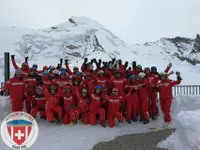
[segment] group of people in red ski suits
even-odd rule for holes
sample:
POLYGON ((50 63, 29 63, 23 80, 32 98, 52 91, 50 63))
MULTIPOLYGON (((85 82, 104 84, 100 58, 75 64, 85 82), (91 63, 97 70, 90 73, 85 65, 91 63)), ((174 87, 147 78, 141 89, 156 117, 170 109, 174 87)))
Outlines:
POLYGON ((7 81, 0 93, 3 97, 5 91, 9 89, 13 112, 18 111, 22 111, 25 103, 25 111, 36 118, 38 112, 40 117, 45 119, 49 122, 61 122, 64 124, 70 124, 79 123, 95 125, 98 123, 104 127, 106 127, 106 121, 109 127, 114 127, 115 125, 122 126, 125 119, 128 123, 141 121, 145 124, 149 123, 150 119, 154 120, 158 117, 157 94, 159 92, 160 98, 161 109, 164 114, 164 121, 168 124, 171 120, 170 113, 170 109, 173 97, 172 94, 172 86, 180 84, 182 79, 179 72, 176 72, 177 80, 173 81, 167 78, 174 72, 168 73, 173 64, 169 64, 164 72, 158 73, 156 66, 142 68, 142 66, 133 61, 130 68, 128 62, 122 63, 122 61, 114 58, 108 62, 102 62, 101 58, 100 60, 93 59, 89 61, 85 58, 81 68, 75 67, 71 71, 68 61, 61 59, 57 67, 51 66, 43 66, 43 70, 38 70, 37 64, 34 64, 30 69, 28 63, 28 56, 19 68, 15 61, 15 55, 11 56, 12 63, 15 69, 15 76, 7 81))

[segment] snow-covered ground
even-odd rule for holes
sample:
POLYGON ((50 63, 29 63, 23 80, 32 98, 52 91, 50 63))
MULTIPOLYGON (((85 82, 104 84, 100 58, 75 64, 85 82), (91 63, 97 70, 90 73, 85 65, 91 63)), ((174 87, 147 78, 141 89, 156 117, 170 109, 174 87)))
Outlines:
MULTIPOLYGON (((135 60, 144 67, 157 66, 159 71, 163 71, 170 61, 173 65, 173 70, 182 72, 183 84, 200 84, 200 65, 194 66, 185 61, 181 61, 172 54, 177 52, 177 48, 170 42, 163 39, 153 43, 147 43, 143 45, 128 45, 123 41, 117 37, 107 29, 97 22, 89 18, 83 17, 71 17, 76 24, 70 22, 70 21, 45 29, 37 30, 17 28, 18 27, 0 27, 0 44, 1 48, 0 53, 0 82, 2 82, 4 78, 3 72, 4 52, 9 52, 16 55, 16 61, 19 66, 24 60, 24 56, 29 56, 29 64, 31 65, 37 63, 40 69, 45 65, 52 65, 56 66, 60 58, 69 58, 71 67, 78 65, 79 67, 83 60, 84 57, 102 59, 106 61, 113 57, 127 61, 131 62, 135 60)), ((193 45, 189 44, 185 46, 190 51, 191 46, 193 45)), ((15 72, 11 64, 11 75, 15 72)), ((174 75, 171 79, 175 79, 174 75)))
POLYGON ((165 140, 164 140, 159 143, 158 143, 157 147, 161 148, 165 148, 171 150, 200 150, 200 97, 177 97, 174 101, 172 107, 172 111, 174 123, 176 130, 174 133, 165 140))
MULTIPOLYGON (((147 125, 140 123, 134 123, 130 125, 125 123, 125 125, 121 128, 116 127, 111 129, 112 128, 103 128, 99 125, 95 126, 87 125, 73 125, 75 126, 50 124, 43 120, 37 119, 39 126, 39 130, 40 130, 38 139, 30 150, 43 149, 53 150, 56 149, 81 150, 91 150, 94 145, 101 141, 108 141, 113 139, 117 136, 134 133, 140 133, 149 132, 148 128, 155 127, 159 129, 162 125, 163 121, 162 120, 162 113, 160 118, 155 122, 151 121, 151 123, 147 125)), ((174 99, 172 106, 172 110, 173 120, 178 115, 179 120, 174 121, 176 125, 178 121, 177 131, 167 140, 161 143, 161 146, 164 147, 170 148, 169 150, 179 150, 184 142, 186 144, 185 140, 190 144, 196 143, 197 137, 200 136, 199 128, 198 123, 199 125, 200 121, 198 117, 199 111, 193 112, 183 112, 190 110, 196 110, 200 108, 200 97, 191 97, 179 96, 174 99), (170 145, 176 146, 180 146, 173 149, 171 148, 172 146, 170 145), (178 143, 173 143, 173 140, 180 142, 176 145, 178 143), (177 133, 178 131, 182 136, 177 133)), ((0 98, 0 123, 9 112, 10 108, 9 99, 7 98, 0 98)), ((2 140, 0 140, 0 149, 5 150, 9 150, 9 148, 4 144, 2 140)), ((187 149, 188 150, 198 150, 196 149, 187 149)), ((185 149, 181 149, 182 150, 187 150, 185 149)))

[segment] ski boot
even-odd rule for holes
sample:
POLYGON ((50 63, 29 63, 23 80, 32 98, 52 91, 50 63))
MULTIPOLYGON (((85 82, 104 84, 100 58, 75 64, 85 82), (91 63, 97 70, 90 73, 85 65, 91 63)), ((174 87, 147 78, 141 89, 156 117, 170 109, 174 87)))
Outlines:
POLYGON ((69 125, 72 126, 74 125, 74 122, 70 122, 69 125))
POLYGON ((149 120, 143 120, 145 121, 142 123, 147 124, 149 123, 149 120))
POLYGON ((133 122, 137 122, 137 118, 133 119, 135 118, 132 119, 133 122))
POLYGON ((140 117, 140 122, 144 121, 144 118, 142 117, 140 117))
POLYGON ((104 123, 99 125, 101 125, 101 126, 105 128, 106 126, 106 124, 104 123))
POLYGON ((130 124, 131 124, 131 120, 127 120, 127 123, 130 124))
POLYGON ((155 120, 158 119, 154 116, 150 117, 153 119, 151 120, 155 120))
POLYGON ((81 124, 81 120, 77 120, 77 124, 80 125, 81 124))
POLYGON ((123 122, 119 122, 118 125, 118 127, 122 127, 123 126, 123 122))

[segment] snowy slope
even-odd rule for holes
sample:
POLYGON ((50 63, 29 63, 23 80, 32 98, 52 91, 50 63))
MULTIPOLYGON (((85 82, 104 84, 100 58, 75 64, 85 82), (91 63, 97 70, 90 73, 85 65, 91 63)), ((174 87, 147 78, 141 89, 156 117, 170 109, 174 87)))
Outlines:
MULTIPOLYGON (((82 62, 84 57, 93 58, 100 58, 104 60, 108 60, 113 57, 118 58, 132 62, 134 60, 141 64, 145 67, 149 66, 154 65, 158 66, 159 70, 163 71, 168 63, 172 61, 174 71, 180 70, 184 79, 183 84, 200 84, 200 65, 193 65, 187 61, 182 61, 173 54, 179 51, 172 41, 171 43, 169 39, 162 39, 156 42, 152 43, 147 43, 143 45, 134 45, 132 46, 128 45, 117 37, 103 26, 97 22, 91 19, 84 17, 71 17, 68 21, 61 24, 50 27, 51 28, 37 30, 27 29, 22 29, 14 27, 12 28, 1 27, 0 30, 0 43, 1 47, 0 56, 0 81, 3 81, 3 52, 9 52, 12 54, 16 54, 16 59, 19 66, 23 60, 25 56, 29 56, 30 60, 30 66, 34 63, 39 64, 40 68, 44 65, 57 65, 59 58, 65 58, 69 59, 72 67, 76 65, 80 65, 82 62)), ((187 48, 190 52, 195 42, 191 40, 191 43, 187 44, 184 48, 186 48, 184 55, 190 56, 188 55, 192 53, 187 52, 187 48)), ((14 71, 12 67, 11 73, 14 71)))

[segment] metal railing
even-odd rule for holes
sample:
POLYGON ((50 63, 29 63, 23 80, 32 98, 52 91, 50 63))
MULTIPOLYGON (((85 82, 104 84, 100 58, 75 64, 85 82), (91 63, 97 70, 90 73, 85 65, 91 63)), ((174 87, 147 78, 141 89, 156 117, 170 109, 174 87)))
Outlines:
MULTIPOLYGON (((179 86, 174 86, 172 92, 173 92, 173 96, 185 95, 186 96, 200 96, 200 85, 177 85, 179 86)), ((2 90, 3 85, 4 87, 4 82, 1 82, 0 90, 1 88, 2 90)))

